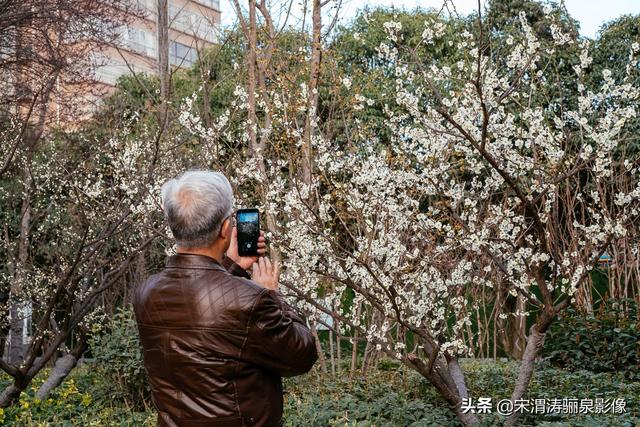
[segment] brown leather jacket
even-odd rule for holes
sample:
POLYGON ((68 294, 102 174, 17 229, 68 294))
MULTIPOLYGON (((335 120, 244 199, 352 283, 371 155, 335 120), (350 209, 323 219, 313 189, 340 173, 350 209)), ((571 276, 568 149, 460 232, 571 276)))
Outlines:
POLYGON ((144 354, 144 365, 150 381, 153 403, 158 409, 158 426, 238 427, 243 426, 278 426, 282 424, 283 396, 281 376, 290 377, 308 372, 318 358, 313 336, 303 322, 276 292, 262 287, 250 280, 246 271, 225 257, 222 265, 212 258, 200 255, 180 254, 168 258, 165 269, 149 278, 136 289, 133 304, 144 354))

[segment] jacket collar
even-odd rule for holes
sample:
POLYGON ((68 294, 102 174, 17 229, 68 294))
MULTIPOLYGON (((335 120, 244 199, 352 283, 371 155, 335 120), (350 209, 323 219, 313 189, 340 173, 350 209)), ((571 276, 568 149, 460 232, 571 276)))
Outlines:
POLYGON ((166 268, 200 269, 217 270, 225 270, 223 266, 215 259, 204 255, 192 254, 176 254, 167 258, 166 263, 166 268))

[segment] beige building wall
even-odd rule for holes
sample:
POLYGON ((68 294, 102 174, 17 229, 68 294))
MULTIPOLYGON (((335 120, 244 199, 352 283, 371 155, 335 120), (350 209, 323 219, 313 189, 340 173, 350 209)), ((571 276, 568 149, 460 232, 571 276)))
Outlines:
MULTIPOLYGON (((157 74, 157 0, 129 0, 131 5, 139 12, 129 24, 120 27, 118 41, 110 45, 91 46, 89 41, 82 43, 82 48, 89 56, 86 66, 91 69, 93 75, 79 81, 63 76, 59 78, 47 106, 49 114, 45 126, 57 125, 72 126, 90 117, 99 107, 104 96, 112 92, 119 77, 134 72, 157 74)), ((220 29, 221 15, 219 0, 168 0, 170 52, 170 63, 175 67, 190 67, 195 62, 198 52, 217 44, 220 29)), ((17 76, 5 72, 0 77, 0 91, 12 93, 16 90, 17 76)), ((19 114, 18 109, 24 108, 28 109, 28 105, 15 104, 13 114, 19 114)))
MULTIPOLYGON (((134 72, 157 73, 157 0, 132 0, 132 4, 144 14, 145 18, 135 20, 128 25, 121 28, 119 42, 94 53, 95 75, 97 81, 112 87, 120 76, 134 72)), ((219 0, 169 0, 168 8, 169 15, 170 63, 175 67, 190 67, 196 60, 197 52, 214 45, 218 42, 218 34, 221 17, 219 0)))
MULTIPOLYGON (((135 73, 158 74, 157 19, 157 0, 129 0, 138 13, 130 23, 119 28, 117 40, 114 44, 91 47, 90 60, 93 78, 72 86, 60 84, 51 105, 53 123, 67 127, 91 117, 99 108, 104 97, 113 91, 119 76, 135 73)), ((187 68, 193 65, 196 60, 198 52, 217 44, 221 18, 219 7, 219 0, 168 0, 170 50, 169 55, 170 64, 176 68, 187 68)))

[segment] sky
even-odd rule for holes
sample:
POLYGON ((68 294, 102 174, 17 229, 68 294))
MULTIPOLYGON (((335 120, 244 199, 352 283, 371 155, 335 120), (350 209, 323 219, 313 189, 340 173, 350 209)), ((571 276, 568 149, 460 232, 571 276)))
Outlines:
MULTIPOLYGON (((582 35, 592 38, 596 36, 599 27, 604 23, 625 14, 640 14, 640 0, 565 0, 565 4, 571 16, 579 21, 582 35)), ((342 0, 342 6, 338 22, 346 23, 355 16, 357 10, 368 6, 392 6, 399 8, 412 9, 419 5, 425 8, 432 7, 439 9, 443 6, 444 0, 342 0)), ((222 12, 222 25, 227 26, 233 24, 235 17, 230 0, 219 0, 222 12)), ((477 0, 452 0, 459 14, 466 14, 477 9, 477 0)), ((302 0, 293 0, 292 14, 295 18, 300 16, 302 0)), ((334 16, 330 13, 325 21, 334 16)), ((278 5, 287 1, 279 0, 278 5)), ((278 0, 272 0, 274 4, 278 0)), ((335 0, 329 3, 334 4, 335 0)))

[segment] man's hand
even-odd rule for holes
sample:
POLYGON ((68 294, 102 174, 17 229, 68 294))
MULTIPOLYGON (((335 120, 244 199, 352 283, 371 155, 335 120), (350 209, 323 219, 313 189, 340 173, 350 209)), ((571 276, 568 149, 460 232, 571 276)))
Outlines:
POLYGON ((253 264, 252 280, 265 288, 276 291, 278 290, 278 286, 280 270, 279 265, 276 261, 273 266, 271 262, 267 257, 260 257, 257 262, 253 264))
POLYGON ((232 230, 231 241, 228 249, 225 255, 232 260, 242 268, 246 270, 253 264, 258 261, 259 257, 263 256, 266 251, 266 242, 263 231, 260 231, 260 235, 258 241, 258 247, 257 251, 259 256, 239 256, 238 252, 237 237, 237 227, 234 226, 232 230))

